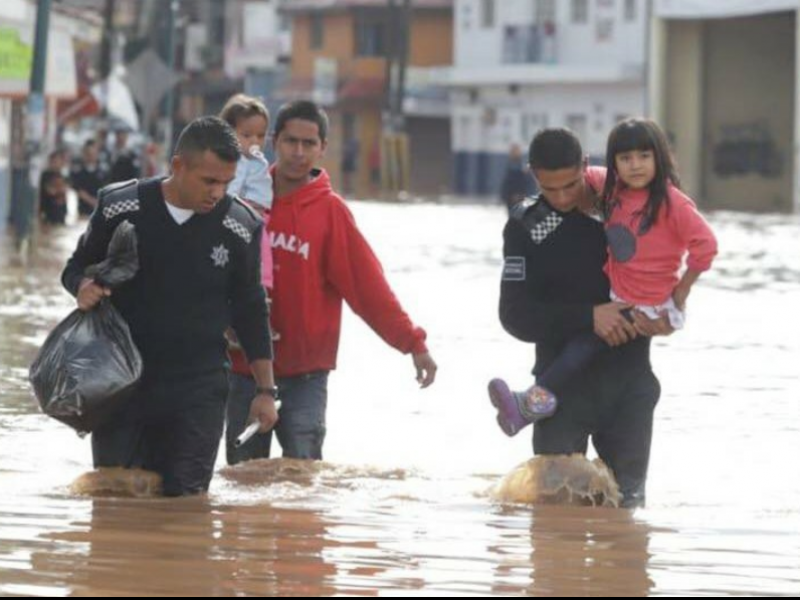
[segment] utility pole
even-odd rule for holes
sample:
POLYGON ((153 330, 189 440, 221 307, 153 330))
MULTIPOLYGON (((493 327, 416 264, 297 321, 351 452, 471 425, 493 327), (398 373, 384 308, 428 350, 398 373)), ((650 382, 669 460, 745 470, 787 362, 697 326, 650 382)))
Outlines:
POLYGON ((409 47, 409 33, 411 21, 411 0, 402 0, 402 6, 398 5, 397 0, 388 0, 388 18, 389 30, 387 54, 385 110, 388 112, 386 125, 390 132, 397 133, 404 130, 404 118, 403 114, 405 94, 409 47))
POLYGON ((409 176, 408 171, 409 156, 408 151, 408 142, 405 132, 404 104, 407 74, 412 7, 411 0, 402 0, 402 5, 398 5, 398 0, 388 0, 389 43, 387 48, 386 91, 384 106, 384 133, 382 147, 382 186, 386 191, 399 192, 407 189, 409 176))
MULTIPOLYGON (((165 121, 164 148, 168 156, 172 155, 174 140, 174 118, 175 96, 175 85, 173 84, 169 89, 163 104, 165 121)), ((170 7, 168 17, 168 26, 167 65, 173 74, 175 70, 176 34, 177 21, 180 4, 179 0, 170 0, 170 7)))
POLYGON ((105 0, 103 20, 103 31, 101 43, 100 56, 99 75, 104 89, 103 91, 105 100, 101 109, 101 114, 104 119, 108 119, 108 111, 107 107, 109 95, 109 79, 112 69, 112 58, 114 38, 115 32, 114 28, 115 0, 105 0))
POLYGON ((52 0, 38 0, 36 18, 33 60, 25 121, 25 160, 15 178, 15 194, 18 200, 14 203, 13 220, 16 237, 17 249, 23 262, 27 259, 31 233, 36 210, 37 201, 35 194, 38 187, 39 165, 45 131, 45 84, 50 10, 52 0))
POLYGON ((395 131, 399 133, 405 131, 404 103, 406 86, 411 18, 411 0, 404 0, 399 17, 399 25, 397 51, 397 68, 393 118, 395 131))

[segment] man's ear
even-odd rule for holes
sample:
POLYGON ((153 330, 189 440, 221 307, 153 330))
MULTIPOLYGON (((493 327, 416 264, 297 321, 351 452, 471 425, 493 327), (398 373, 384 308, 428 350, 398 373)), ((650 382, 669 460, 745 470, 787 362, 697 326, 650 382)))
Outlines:
POLYGON ((185 169, 186 165, 184 159, 179 155, 175 155, 170 159, 171 173, 174 174, 179 174, 185 169))

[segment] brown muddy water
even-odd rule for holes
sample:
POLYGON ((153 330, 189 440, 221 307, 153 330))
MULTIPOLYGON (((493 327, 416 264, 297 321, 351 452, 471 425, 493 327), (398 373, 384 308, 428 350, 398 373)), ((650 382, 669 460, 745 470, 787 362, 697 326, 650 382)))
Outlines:
POLYGON ((27 367, 46 334, 73 306, 57 277, 80 232, 80 226, 44 234, 28 269, 15 265, 7 238, 0 237, 0 596, 213 595, 774 595, 800 595, 800 333, 796 313, 800 292, 800 219, 720 213, 711 217, 721 240, 721 257, 691 298, 688 329, 654 345, 654 360, 664 391, 657 413, 646 510, 633 513, 615 509, 501 504, 486 492, 531 455, 525 434, 509 440, 498 431, 484 389, 489 378, 502 375, 523 386, 532 360, 532 349, 507 337, 496 318, 503 210, 495 207, 359 203, 352 208, 375 247, 400 298, 416 321, 425 327, 441 370, 438 384, 422 393, 416 389, 411 361, 389 349, 352 315, 346 315, 339 371, 331 377, 326 463, 301 466, 279 460, 227 471, 222 461, 208 497, 183 499, 93 499, 72 495, 69 484, 91 469, 90 446, 65 427, 40 415, 26 383, 27 367))

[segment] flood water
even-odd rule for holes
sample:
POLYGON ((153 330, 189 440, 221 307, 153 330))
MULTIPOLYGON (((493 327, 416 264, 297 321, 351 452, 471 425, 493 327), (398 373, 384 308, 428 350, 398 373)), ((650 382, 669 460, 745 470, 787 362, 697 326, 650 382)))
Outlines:
POLYGON ((431 390, 418 391, 410 359, 388 348, 352 314, 346 315, 338 371, 331 377, 326 463, 299 467, 278 461, 217 473, 208 497, 181 499, 91 499, 72 496, 68 484, 92 468, 89 443, 38 412, 26 381, 28 365, 50 329, 73 308, 73 300, 61 289, 58 275, 82 227, 44 233, 28 269, 15 265, 8 238, 0 236, 0 595, 102 596, 107 595, 785 595, 800 595, 800 403, 798 303, 800 296, 800 221, 797 217, 721 213, 710 216, 721 242, 721 256, 690 298, 688 329, 653 345, 654 364, 664 390, 657 412, 648 490, 648 508, 634 513, 613 509, 500 505, 486 491, 531 454, 529 435, 508 439, 497 429, 484 385, 494 375, 524 386, 533 359, 532 348, 505 335, 496 319, 504 210, 498 206, 352 204, 356 218, 382 260, 393 287, 416 322, 425 327, 441 374, 431 390))

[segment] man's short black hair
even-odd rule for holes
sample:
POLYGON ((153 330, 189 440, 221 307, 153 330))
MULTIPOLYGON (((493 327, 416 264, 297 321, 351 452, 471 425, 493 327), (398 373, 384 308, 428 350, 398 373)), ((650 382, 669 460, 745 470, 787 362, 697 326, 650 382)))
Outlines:
POLYGON ((279 109, 275 121, 274 136, 277 138, 286 125, 289 120, 298 119, 305 120, 317 124, 321 141, 325 142, 327 138, 329 126, 329 120, 325 111, 315 103, 307 100, 300 100, 285 104, 279 109))
POLYGON ((175 154, 185 158, 202 154, 206 151, 211 151, 220 159, 226 162, 237 162, 241 155, 241 149, 235 132, 232 127, 220 118, 212 116, 206 116, 195 119, 184 128, 179 137, 175 150, 175 154))
POLYGON ((532 170, 557 170, 582 166, 584 157, 580 141, 574 132, 565 128, 549 128, 540 131, 534 136, 529 149, 529 163, 532 170))

